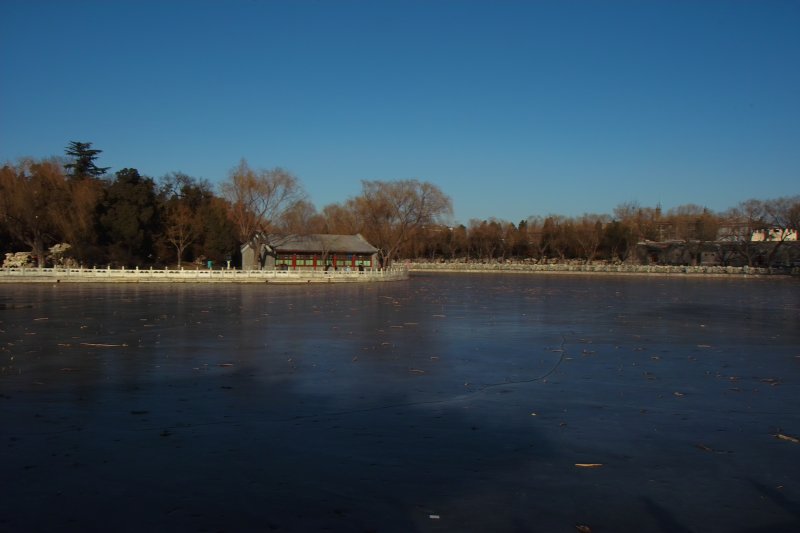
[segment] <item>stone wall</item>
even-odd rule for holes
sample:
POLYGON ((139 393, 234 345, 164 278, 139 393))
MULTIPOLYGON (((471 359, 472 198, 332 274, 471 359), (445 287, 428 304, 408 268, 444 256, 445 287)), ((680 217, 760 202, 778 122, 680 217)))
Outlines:
POLYGON ((541 273, 602 273, 615 274, 619 273, 640 274, 705 275, 757 275, 798 273, 796 268, 791 272, 749 267, 697 266, 645 265, 621 264, 549 263, 543 264, 502 262, 485 263, 445 262, 438 263, 422 262, 410 262, 405 264, 410 271, 459 272, 498 272, 541 273))

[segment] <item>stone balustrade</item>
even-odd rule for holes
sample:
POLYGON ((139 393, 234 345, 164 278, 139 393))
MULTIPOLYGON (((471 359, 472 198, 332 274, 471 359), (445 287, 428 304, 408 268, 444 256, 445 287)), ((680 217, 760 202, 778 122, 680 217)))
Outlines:
POLYGON ((128 283, 151 282, 187 283, 208 282, 243 283, 313 283, 344 282, 373 282, 392 281, 408 279, 408 270, 404 268, 359 271, 355 270, 271 270, 199 269, 195 270, 173 269, 133 269, 121 268, 115 269, 110 268, 0 268, 0 282, 111 282, 128 283))

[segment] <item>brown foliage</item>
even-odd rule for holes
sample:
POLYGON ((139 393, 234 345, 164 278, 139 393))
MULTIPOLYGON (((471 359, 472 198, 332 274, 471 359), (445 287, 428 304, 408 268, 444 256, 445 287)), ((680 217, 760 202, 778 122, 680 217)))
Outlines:
POLYGON ((95 180, 67 181, 62 165, 56 159, 40 160, 23 160, 15 166, 6 165, 0 169, 0 218, 8 230, 16 239, 30 247, 40 267, 44 265, 47 248, 56 242, 85 240, 92 231, 93 214, 101 193, 100 185, 95 180))
POLYGON ((175 201, 167 205, 165 212, 165 230, 164 234, 166 239, 176 250, 178 267, 182 266, 181 265, 184 252, 199 236, 201 229, 200 221, 187 203, 179 201, 175 201))
POLYGON ((290 210, 299 202, 305 199, 305 194, 298 179, 288 171, 278 168, 267 170, 252 170, 243 158, 238 166, 231 170, 228 179, 221 187, 223 197, 229 202, 230 208, 229 215, 236 227, 238 240, 242 243, 250 242, 258 235, 265 235, 280 228, 286 214, 290 210))
POLYGON ((412 239, 418 231, 429 225, 437 224, 441 218, 452 215, 452 202, 436 185, 416 180, 401 180, 399 181, 362 181, 362 194, 349 202, 348 206, 356 215, 364 236, 380 250, 384 265, 391 263, 396 257, 401 247, 412 239))

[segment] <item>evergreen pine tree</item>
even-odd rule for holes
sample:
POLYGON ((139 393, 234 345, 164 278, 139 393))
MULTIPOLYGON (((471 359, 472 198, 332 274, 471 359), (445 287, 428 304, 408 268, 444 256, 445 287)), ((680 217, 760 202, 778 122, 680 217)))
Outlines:
POLYGON ((100 167, 96 166, 95 161, 102 150, 92 149, 92 143, 88 142, 84 143, 76 141, 71 141, 65 151, 67 155, 74 159, 73 161, 64 165, 70 176, 74 179, 96 178, 105 174, 110 167, 100 167))

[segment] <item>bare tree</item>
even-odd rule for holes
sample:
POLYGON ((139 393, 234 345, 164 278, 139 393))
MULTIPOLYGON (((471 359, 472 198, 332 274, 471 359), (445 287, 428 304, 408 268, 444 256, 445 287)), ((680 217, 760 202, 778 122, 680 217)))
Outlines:
POLYGON ((766 241, 769 245, 767 264, 772 265, 784 244, 788 240, 800 230, 800 195, 789 197, 784 197, 768 200, 763 203, 765 221, 768 226, 764 228, 766 241))
POLYGON ((469 233, 469 243, 470 247, 475 253, 477 257, 485 260, 489 260, 497 258, 504 259, 507 250, 506 243, 504 239, 504 225, 508 223, 493 218, 487 221, 475 219, 470 220, 468 229, 469 233))
POLYGON ((182 259, 184 252, 199 236, 201 227, 195 214, 187 203, 180 201, 174 201, 166 206, 165 221, 165 231, 164 236, 169 243, 176 248, 178 269, 181 267, 182 259))
POLYGON ((380 251, 381 261, 384 266, 389 265, 395 259, 400 248, 422 227, 441 222, 442 218, 452 215, 452 202, 436 185, 416 180, 401 180, 392 182, 378 181, 362 181, 362 194, 354 200, 351 204, 358 214, 365 235, 380 251))
POLYGON ((470 219, 468 226, 468 245, 471 252, 476 259, 489 260, 494 254, 497 243, 496 239, 492 239, 489 234, 487 221, 478 219, 470 219))
POLYGON ((356 203, 355 199, 351 199, 344 204, 330 204, 324 207, 322 211, 322 215, 324 222, 323 228, 319 233, 342 234, 354 234, 363 232, 362 224, 359 220, 356 210, 356 203))
POLYGON ((644 240, 659 240, 663 235, 659 235, 660 207, 652 208, 640 206, 637 202, 625 202, 616 206, 613 211, 613 218, 631 229, 634 239, 634 245, 638 242, 644 240))
POLYGON ((800 195, 797 195, 783 198, 781 202, 781 211, 785 227, 800 232, 800 195))
POLYGON ((588 214, 584 214, 575 222, 574 233, 575 242, 587 264, 594 260, 596 256, 603 239, 604 231, 604 224, 608 222, 606 215, 588 214))
POLYGON ((24 160, 15 167, 7 165, 0 169, 0 219, 15 238, 30 247, 32 254, 36 257, 39 268, 45 266, 48 247, 61 239, 64 221, 69 210, 69 197, 62 165, 55 160, 36 161, 32 160, 24 160))
POLYGON ((604 247, 607 249, 610 260, 627 261, 635 247, 637 242, 635 230, 628 224, 619 220, 613 220, 604 227, 604 247))
POLYGON ((273 233, 279 230, 288 212, 305 199, 305 193, 298 179, 288 171, 278 168, 267 170, 252 170, 243 158, 238 166, 231 170, 228 179, 221 186, 222 195, 230 205, 229 215, 236 228, 240 243, 249 243, 258 253, 263 245, 277 243, 269 242, 273 233))
POLYGON ((671 239, 682 241, 684 252, 688 254, 689 263, 694 265, 698 264, 703 250, 708 247, 708 243, 716 241, 720 226, 719 217, 707 208, 696 204, 685 204, 669 210, 666 215, 666 220, 671 230, 671 239))
POLYGON ((540 216, 530 216, 526 221, 526 235, 528 244, 534 253, 536 259, 542 259, 545 255, 547 247, 547 240, 543 236, 543 231, 544 219, 540 216))
POLYGON ((551 256, 556 255, 561 262, 566 258, 569 247, 569 238, 572 227, 572 221, 564 216, 551 214, 543 221, 542 228, 542 239, 547 254, 551 256))
POLYGON ((527 224, 527 220, 521 220, 517 227, 511 222, 507 222, 504 227, 504 240, 510 255, 517 258, 527 258, 530 254, 530 249, 528 235, 527 224))
POLYGON ((728 239, 739 256, 747 262, 747 266, 753 266, 759 254, 759 245, 751 239, 755 231, 766 226, 766 215, 763 201, 755 199, 739 202, 739 205, 729 210, 725 215, 730 234, 728 239))
POLYGON ((468 259, 468 239, 467 228, 463 225, 459 225, 455 227, 447 227, 444 237, 443 249, 449 259, 454 259, 459 255, 465 255, 468 259))
POLYGON ((321 233, 324 222, 318 214, 314 205, 310 202, 306 200, 301 200, 296 202, 287 209, 278 229, 284 233, 300 235, 305 235, 317 233, 321 233))
POLYGON ((69 209, 65 210, 60 218, 62 225, 63 237, 74 246, 80 245, 81 241, 86 242, 94 239, 94 227, 96 208, 102 197, 102 183, 97 180, 73 180, 66 183, 66 199, 69 204, 69 209))
POLYGON ((404 257, 425 258, 430 261, 436 261, 437 257, 441 258, 450 256, 450 246, 452 238, 452 228, 441 224, 437 224, 423 227, 418 233, 418 237, 413 239, 404 249, 409 250, 404 253, 404 257))

